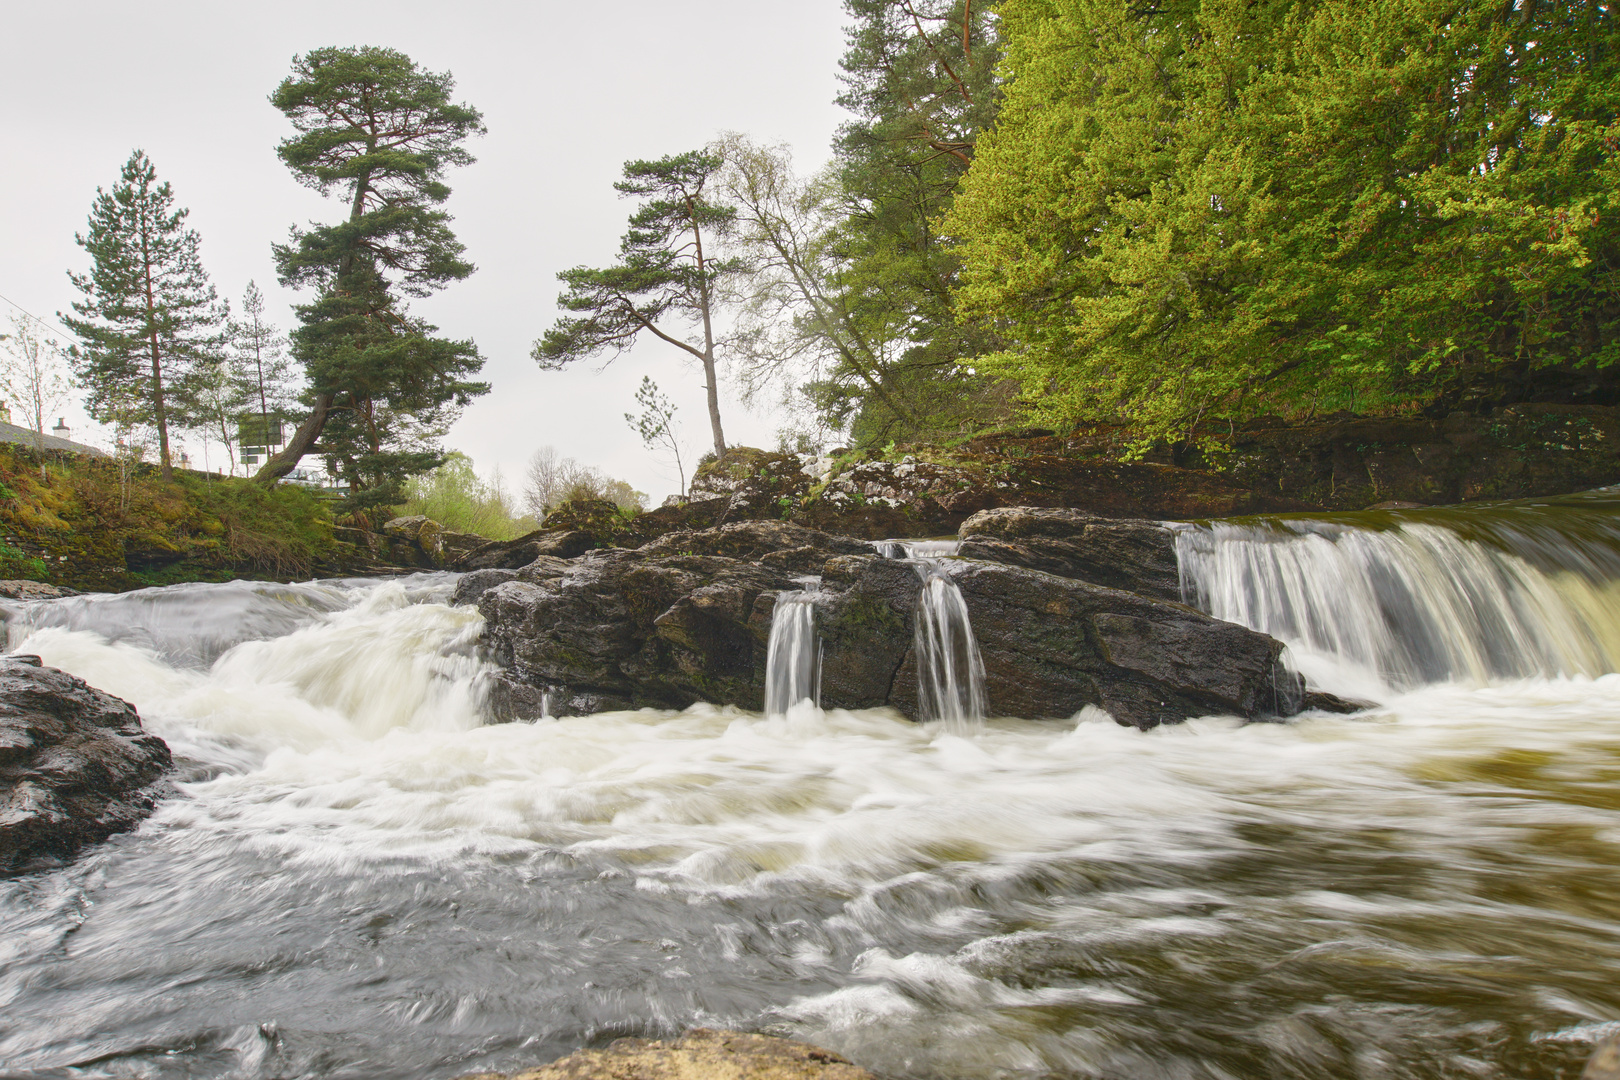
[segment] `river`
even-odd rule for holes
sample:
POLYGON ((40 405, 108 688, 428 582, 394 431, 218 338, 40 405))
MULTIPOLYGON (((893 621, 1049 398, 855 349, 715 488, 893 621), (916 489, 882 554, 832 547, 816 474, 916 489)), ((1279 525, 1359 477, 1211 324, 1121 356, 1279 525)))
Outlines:
POLYGON ((993 718, 979 730, 801 705, 776 718, 713 705, 484 727, 476 611, 449 607, 450 576, 294 585, 195 585, 37 604, 11 612, 11 645, 131 701, 175 751, 183 793, 137 830, 90 849, 70 866, 0 880, 0 1074, 9 1077, 439 1077, 532 1064, 625 1035, 662 1036, 696 1024, 766 1031, 825 1045, 891 1078, 1462 1078, 1574 1076, 1595 1040, 1620 1024, 1620 519, 1613 493, 1500 507, 1263 520, 1188 527, 1180 539, 1189 599, 1285 638, 1294 664, 1320 686, 1377 703, 1359 714, 1248 724, 1219 716, 1140 733, 1091 710, 1062 723, 993 718))

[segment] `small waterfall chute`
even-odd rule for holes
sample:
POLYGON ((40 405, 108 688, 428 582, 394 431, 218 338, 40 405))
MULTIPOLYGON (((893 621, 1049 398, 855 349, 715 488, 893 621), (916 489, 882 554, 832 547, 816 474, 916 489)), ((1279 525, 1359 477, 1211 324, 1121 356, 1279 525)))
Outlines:
POLYGON ((923 582, 915 619, 915 645, 920 719, 943 721, 948 728, 961 731, 979 728, 988 712, 984 665, 972 628, 967 606, 959 587, 939 560, 914 560, 923 582))
POLYGON ((821 645, 815 622, 816 583, 810 582, 802 589, 779 593, 773 614, 767 654, 765 697, 765 713, 772 716, 786 715, 790 708, 807 701, 819 708, 821 645))
POLYGON ((887 558, 911 561, 921 580, 914 634, 920 719, 941 721, 954 730, 973 730, 981 727, 988 710, 984 665, 972 628, 966 602, 943 560, 960 552, 959 539, 875 541, 874 546, 887 558))

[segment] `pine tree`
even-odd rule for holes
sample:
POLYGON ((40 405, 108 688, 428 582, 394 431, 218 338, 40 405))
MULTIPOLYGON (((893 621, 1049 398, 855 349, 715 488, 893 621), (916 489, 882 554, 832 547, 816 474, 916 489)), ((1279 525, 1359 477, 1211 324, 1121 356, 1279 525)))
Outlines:
POLYGON ((437 440, 466 404, 490 387, 470 379, 484 363, 472 342, 435 337, 436 327, 410 314, 402 297, 424 297, 474 272, 441 207, 451 192, 442 180, 446 169, 474 161, 462 143, 485 130, 479 111, 451 101, 452 76, 422 71, 405 55, 382 47, 321 48, 294 58, 293 71, 270 98, 298 131, 278 146, 278 155, 300 181, 325 195, 339 194, 350 212, 341 223, 292 230, 289 243, 273 248, 282 284, 317 290, 314 300, 295 309, 301 325, 292 335, 293 352, 309 380, 303 399, 309 411, 284 450, 270 459, 254 478, 272 484, 312 451, 325 457, 330 471, 348 481, 354 509, 400 502, 404 477, 437 467, 445 459, 437 440))
POLYGON ((294 394, 293 386, 294 376, 292 360, 287 354, 285 340, 278 327, 268 321, 263 296, 255 282, 249 281, 243 296, 240 317, 232 320, 230 326, 231 347, 229 377, 240 393, 242 407, 258 416, 260 432, 265 433, 267 446, 273 418, 282 420, 294 394))
POLYGON ((982 411, 982 380, 970 378, 962 364, 1000 344, 984 323, 965 324, 956 319, 952 295, 961 263, 954 241, 938 227, 973 159, 980 136, 994 123, 1001 94, 994 75, 1001 52, 989 4, 972 0, 846 0, 848 49, 841 61, 845 90, 837 102, 853 115, 839 130, 834 146, 844 221, 838 237, 837 303, 849 332, 895 354, 883 364, 881 395, 850 359, 836 365, 813 390, 833 415, 856 411, 855 435, 863 441, 884 441, 893 433, 954 426, 982 411))
POLYGON ((110 191, 97 190, 86 232, 74 238, 93 260, 89 274, 68 274, 85 298, 72 304, 77 317, 58 314, 81 342, 69 352, 78 381, 88 389, 87 409, 97 421, 155 426, 164 477, 173 475, 168 430, 175 417, 175 399, 184 402, 187 379, 203 360, 218 353, 226 314, 201 263, 199 233, 185 226, 188 210, 176 207, 169 183, 157 183, 154 166, 142 151, 136 149, 122 169, 119 183, 110 191))
POLYGON ((624 166, 625 179, 614 184, 619 193, 647 200, 631 216, 620 246, 620 262, 604 269, 577 267, 557 275, 567 286, 557 304, 583 317, 563 317, 535 344, 531 355, 542 368, 552 369, 607 351, 623 353, 644 331, 692 356, 702 365, 715 455, 723 456, 726 450, 719 408, 715 325, 721 291, 728 280, 744 269, 738 260, 717 257, 713 246, 733 228, 736 210, 712 200, 704 190, 724 163, 718 154, 695 151, 651 161, 631 161, 624 166), (695 340, 681 337, 671 324, 684 323, 702 332, 695 340))

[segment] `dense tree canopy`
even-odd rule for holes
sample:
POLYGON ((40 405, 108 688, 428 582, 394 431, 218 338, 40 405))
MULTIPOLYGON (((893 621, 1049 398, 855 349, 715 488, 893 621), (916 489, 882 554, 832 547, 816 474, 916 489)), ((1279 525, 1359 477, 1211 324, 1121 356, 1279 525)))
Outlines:
POLYGON ((1051 420, 1123 419, 1147 435, 1190 433, 1202 416, 1457 401, 1485 375, 1523 386, 1607 367, 1619 355, 1620 219, 1614 212, 1620 73, 1612 4, 1595 0, 1318 0, 1165 0, 1148 8, 1102 0, 1006 0, 1000 8, 1007 80, 998 126, 980 145, 945 225, 966 247, 965 313, 1005 332, 1016 344, 988 359, 986 368, 1018 379, 1033 410, 1051 420))
POLYGON ((287 447, 260 470, 259 479, 272 482, 292 469, 304 453, 320 453, 334 473, 348 481, 356 507, 399 502, 404 476, 434 468, 444 459, 436 439, 471 398, 488 391, 487 384, 470 380, 483 363, 473 343, 434 336, 437 328, 410 314, 402 297, 427 295, 474 272, 441 207, 451 192, 442 180, 446 169, 473 161, 463 144, 485 130, 478 111, 450 100, 454 82, 448 73, 423 72, 405 55, 380 47, 317 49, 294 59, 293 71, 270 98, 297 129, 277 150, 299 181, 325 194, 339 194, 350 211, 340 223, 293 229, 289 242, 274 249, 282 284, 316 289, 316 298, 296 309, 301 325, 292 335, 293 353, 306 370, 308 414, 287 447))
POLYGON ((993 71, 1000 54, 990 5, 969 0, 846 0, 848 49, 841 62, 845 91, 837 101, 852 113, 834 141, 836 186, 830 192, 843 219, 831 251, 839 263, 829 294, 844 313, 843 330, 871 343, 870 353, 887 352, 878 393, 848 354, 810 389, 834 418, 854 417, 858 436, 869 438, 951 428, 979 412, 981 381, 964 378, 960 364, 998 344, 988 323, 963 323, 954 318, 951 292, 958 274, 959 256, 938 225, 974 155, 978 138, 995 120, 999 94, 993 71))

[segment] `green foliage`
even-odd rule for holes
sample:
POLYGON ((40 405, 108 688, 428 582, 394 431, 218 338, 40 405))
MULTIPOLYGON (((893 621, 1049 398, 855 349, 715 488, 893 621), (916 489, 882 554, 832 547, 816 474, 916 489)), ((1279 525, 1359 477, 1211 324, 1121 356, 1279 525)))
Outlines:
POLYGON ((717 258, 712 245, 732 229, 736 210, 712 200, 705 190, 723 162, 720 156, 696 150, 651 161, 629 161, 615 190, 645 200, 631 216, 620 246, 620 262, 603 269, 576 267, 557 276, 568 287, 558 298, 558 306, 577 315, 561 317, 535 344, 531 355, 543 369, 552 369, 605 352, 623 353, 644 331, 699 360, 705 375, 712 434, 717 455, 726 449, 719 413, 714 320, 720 292, 743 268, 735 259, 717 258), (673 324, 701 327, 701 336, 692 341, 677 336, 673 324))
POLYGON ((1000 9, 1007 84, 998 125, 981 146, 944 226, 965 245, 964 312, 1001 328, 1014 343, 979 366, 1017 380, 1034 417, 1060 423, 1086 419, 1129 423, 1141 438, 1191 436, 1201 419, 1348 407, 1385 410, 1457 398, 1479 379, 1511 377, 1525 393, 1548 369, 1598 369, 1620 357, 1620 219, 1615 215, 1620 69, 1612 7, 1589 0, 1512 4, 1329 0, 1321 3, 1171 0, 1146 8, 1095 0, 1006 0, 1000 9))
POLYGON ((1005 397, 970 368, 970 360, 1001 345, 991 322, 963 323, 955 318, 951 293, 959 272, 960 254, 939 224, 975 154, 980 136, 995 122, 1000 98, 993 72, 1000 55, 996 24, 987 5, 965 0, 846 0, 849 48, 842 61, 846 91, 838 100, 854 117, 841 128, 834 147, 842 220, 836 243, 842 261, 835 288, 848 320, 866 341, 885 344, 892 354, 883 366, 881 395, 851 370, 847 356, 808 388, 813 403, 836 423, 854 420, 854 436, 863 444, 893 437, 951 431, 1004 413, 1005 397))
POLYGON ((132 466, 107 459, 43 453, 13 444, 0 444, 0 484, 11 497, 0 494, 0 523, 12 551, 0 551, 0 574, 48 581, 77 588, 111 590, 191 580, 227 580, 233 577, 306 578, 335 554, 330 510, 317 495, 294 485, 260 486, 247 481, 180 472, 166 483, 153 466, 132 466))
POLYGON ((470 458, 459 452, 451 452, 442 465, 428 473, 411 478, 405 486, 409 499, 396 510, 401 515, 426 515, 452 531, 475 533, 496 540, 508 540, 540 528, 537 519, 517 513, 515 502, 504 486, 498 469, 487 481, 479 477, 470 458))
POLYGON ((72 304, 77 316, 59 316, 81 341, 69 352, 79 381, 87 390, 86 408, 94 418, 124 427, 135 424, 155 426, 164 470, 170 469, 169 427, 172 420, 186 420, 193 372, 219 352, 226 312, 200 262, 200 234, 185 226, 187 209, 175 207, 171 186, 156 181, 155 168, 143 152, 136 149, 121 170, 120 182, 109 192, 98 188, 85 233, 74 238, 93 260, 89 274, 68 274, 84 298, 72 304))
POLYGON ((257 479, 269 482, 288 473, 308 451, 324 456, 329 473, 349 481, 351 510, 391 505, 403 499, 404 477, 434 468, 444 459, 436 441, 467 403, 490 388, 471 379, 483 362, 473 342, 435 337, 436 327, 410 314, 402 296, 424 297, 473 272, 441 206, 449 196, 443 172, 474 160, 461 144, 485 130, 478 111, 451 101, 451 76, 421 71, 408 57, 390 49, 359 47, 318 49, 294 59, 293 71, 270 98, 298 131, 278 146, 278 155, 301 182, 326 195, 340 195, 350 212, 341 223, 293 229, 288 243, 274 248, 281 283, 316 290, 316 299, 296 309, 301 325, 292 335, 293 352, 308 376, 308 417, 257 479))

